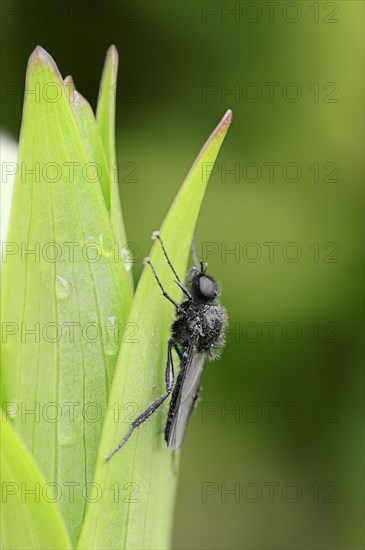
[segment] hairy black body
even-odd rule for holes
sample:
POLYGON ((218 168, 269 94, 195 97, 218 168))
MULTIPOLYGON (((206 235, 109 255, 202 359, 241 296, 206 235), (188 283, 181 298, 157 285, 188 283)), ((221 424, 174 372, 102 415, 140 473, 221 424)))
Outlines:
MULTIPOLYGON (((118 446, 106 457, 107 461, 126 443, 133 431, 158 409, 166 399, 172 393, 165 430, 165 439, 170 450, 175 451, 180 448, 186 429, 188 421, 195 406, 200 393, 200 381, 205 359, 217 359, 225 342, 225 332, 227 324, 227 315, 225 309, 218 303, 219 289, 218 284, 211 276, 206 273, 207 265, 200 262, 200 268, 196 265, 189 270, 183 285, 169 259, 159 233, 155 232, 152 237, 159 240, 164 254, 171 269, 176 277, 176 281, 184 293, 186 297, 180 304, 176 303, 165 291, 151 261, 147 257, 146 261, 150 266, 164 296, 176 307, 176 317, 171 327, 171 336, 168 342, 165 380, 166 392, 158 398, 140 415, 133 422, 129 431, 118 446), (174 382, 174 372, 171 349, 175 349, 180 359, 180 369, 176 382, 174 382)), ((197 265, 195 250, 192 251, 194 259, 197 265)))
POLYGON ((196 340, 197 350, 202 353, 206 353, 208 359, 216 359, 219 355, 220 350, 224 344, 224 335, 226 323, 226 314, 224 309, 221 305, 213 304, 198 304, 189 300, 185 300, 179 304, 180 308, 177 312, 177 318, 172 324, 171 328, 173 341, 183 348, 189 345, 191 339, 196 340))
POLYGON ((205 359, 217 359, 225 341, 224 337, 227 321, 227 316, 224 308, 216 302, 219 294, 218 285, 214 279, 206 274, 207 265, 201 264, 200 270, 196 267, 192 267, 187 275, 185 288, 189 297, 179 304, 175 320, 171 328, 172 335, 171 340, 181 359, 180 370, 172 394, 165 431, 165 439, 170 449, 177 450, 181 445, 187 423, 196 405, 200 392, 200 379, 205 359), (174 425, 178 420, 180 413, 182 417, 181 424, 175 434, 174 425), (189 386, 188 375, 195 368, 193 380, 189 386), (184 404, 185 409, 180 411, 182 404, 184 404))

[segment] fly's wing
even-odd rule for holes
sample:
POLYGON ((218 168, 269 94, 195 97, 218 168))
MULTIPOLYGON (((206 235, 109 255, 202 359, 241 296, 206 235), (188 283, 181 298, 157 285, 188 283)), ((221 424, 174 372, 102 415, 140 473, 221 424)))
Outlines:
POLYGON ((166 433, 166 438, 169 450, 177 450, 181 446, 189 418, 193 410, 199 389, 201 375, 204 365, 206 355, 198 352, 195 345, 191 344, 188 349, 187 357, 182 360, 179 385, 176 387, 177 393, 172 400, 169 413, 169 424, 166 433))

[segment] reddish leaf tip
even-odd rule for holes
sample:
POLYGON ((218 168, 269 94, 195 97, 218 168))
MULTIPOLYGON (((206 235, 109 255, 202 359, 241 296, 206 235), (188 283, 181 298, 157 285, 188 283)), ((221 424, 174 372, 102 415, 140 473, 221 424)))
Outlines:
POLYGON ((230 124, 232 120, 233 114, 232 110, 230 109, 228 109, 223 118, 222 122, 227 123, 225 124, 230 124))
POLYGON ((51 65, 57 69, 56 65, 53 59, 47 51, 42 47, 38 45, 34 50, 31 55, 29 59, 29 62, 38 62, 45 63, 49 65, 51 65))
POLYGON ((57 65, 52 57, 43 47, 38 45, 34 50, 31 55, 28 62, 28 70, 32 65, 39 64, 44 66, 44 67, 48 66, 48 68, 52 69, 56 75, 61 81, 63 84, 63 80, 58 69, 57 65))

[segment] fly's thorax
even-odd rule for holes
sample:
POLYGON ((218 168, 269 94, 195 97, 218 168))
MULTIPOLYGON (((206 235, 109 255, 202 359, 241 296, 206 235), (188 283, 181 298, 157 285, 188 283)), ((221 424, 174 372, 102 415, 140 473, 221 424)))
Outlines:
POLYGON ((224 338, 227 322, 227 315, 224 307, 220 305, 196 304, 190 302, 187 300, 182 303, 182 309, 178 312, 175 320, 172 324, 172 331, 174 339, 177 343, 187 344, 192 339, 196 340, 200 351, 208 352, 212 347, 221 347, 224 343, 224 338))

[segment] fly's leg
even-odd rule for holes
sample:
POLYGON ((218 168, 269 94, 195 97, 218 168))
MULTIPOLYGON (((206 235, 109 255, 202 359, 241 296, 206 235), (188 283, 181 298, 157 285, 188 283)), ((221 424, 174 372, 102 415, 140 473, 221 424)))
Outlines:
POLYGON ((158 284, 162 291, 163 296, 167 298, 175 307, 179 312, 181 309, 178 303, 173 300, 165 290, 159 278, 153 265, 148 257, 144 259, 144 265, 149 264, 153 272, 155 278, 158 284))
POLYGON ((167 362, 165 374, 165 384, 166 392, 162 396, 158 398, 140 415, 133 421, 129 431, 118 445, 109 455, 104 458, 108 461, 121 449, 137 427, 144 422, 158 409, 171 393, 174 383, 174 374, 172 356, 172 349, 174 346, 174 342, 171 338, 168 343, 167 358, 167 362))
POLYGON ((158 239, 161 245, 162 250, 164 255, 166 259, 168 264, 173 272, 178 282, 180 282, 179 276, 178 275, 175 270, 168 256, 162 240, 160 236, 160 235, 159 231, 156 231, 152 233, 152 238, 153 240, 158 239))
POLYGON ((176 282, 181 289, 187 297, 191 300, 192 300, 192 296, 188 290, 180 280, 180 279, 170 260, 160 235, 159 231, 156 231, 152 233, 152 239, 158 239, 161 245, 162 250, 167 262, 170 267, 176 278, 176 282))

